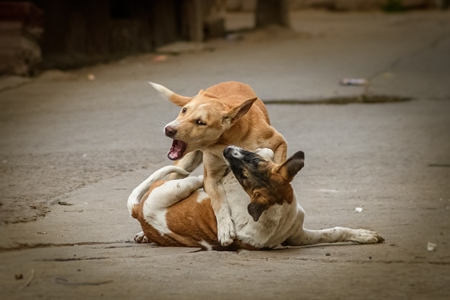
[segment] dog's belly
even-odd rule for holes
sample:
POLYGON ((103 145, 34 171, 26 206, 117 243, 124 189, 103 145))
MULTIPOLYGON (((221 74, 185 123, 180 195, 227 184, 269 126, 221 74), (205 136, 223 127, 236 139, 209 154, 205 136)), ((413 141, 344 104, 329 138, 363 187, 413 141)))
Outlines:
POLYGON ((278 246, 297 231, 302 225, 299 216, 300 211, 295 200, 291 204, 285 203, 281 205, 276 204, 271 207, 262 214, 259 220, 256 223, 248 212, 247 207, 250 202, 250 198, 242 188, 232 173, 229 173, 223 180, 223 184, 231 211, 231 215, 235 226, 237 238, 241 243, 257 248, 272 248, 278 246))

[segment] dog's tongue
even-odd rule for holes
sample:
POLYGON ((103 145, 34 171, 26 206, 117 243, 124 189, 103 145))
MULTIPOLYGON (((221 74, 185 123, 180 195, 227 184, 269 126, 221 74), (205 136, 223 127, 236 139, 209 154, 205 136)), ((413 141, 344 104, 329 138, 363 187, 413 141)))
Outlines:
POLYGON ((171 160, 176 160, 182 158, 183 155, 185 150, 186 150, 186 146, 187 146, 185 142, 178 140, 173 140, 173 142, 172 146, 169 151, 167 157, 171 160))

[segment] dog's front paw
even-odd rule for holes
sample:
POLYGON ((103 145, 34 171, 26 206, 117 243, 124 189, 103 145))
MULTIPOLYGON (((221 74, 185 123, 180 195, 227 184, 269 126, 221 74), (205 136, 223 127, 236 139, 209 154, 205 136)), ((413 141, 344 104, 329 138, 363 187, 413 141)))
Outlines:
POLYGON ((142 231, 138 233, 134 236, 134 241, 137 243, 149 243, 149 241, 147 237, 145 235, 143 231, 142 231))
POLYGON ((384 242, 384 238, 380 236, 377 232, 372 231, 363 229, 358 229, 354 236, 353 241, 358 243, 365 244, 381 243, 384 242))
POLYGON ((218 223, 218 239, 222 246, 227 246, 233 243, 233 241, 236 237, 236 235, 233 221, 230 219, 224 220, 226 219, 222 219, 220 223, 219 225, 218 223))

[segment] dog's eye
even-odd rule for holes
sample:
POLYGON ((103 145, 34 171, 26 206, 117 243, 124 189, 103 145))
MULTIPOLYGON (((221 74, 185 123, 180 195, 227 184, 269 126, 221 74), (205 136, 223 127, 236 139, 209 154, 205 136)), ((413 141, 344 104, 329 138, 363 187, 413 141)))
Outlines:
POLYGON ((187 108, 185 107, 183 108, 182 109, 182 113, 185 113, 187 110, 187 108))
POLYGON ((198 119, 196 122, 197 125, 202 125, 203 126, 207 124, 202 121, 203 120, 198 119))
POLYGON ((255 167, 259 165, 258 164, 260 161, 260 159, 258 158, 254 158, 252 161, 252 162, 255 167))

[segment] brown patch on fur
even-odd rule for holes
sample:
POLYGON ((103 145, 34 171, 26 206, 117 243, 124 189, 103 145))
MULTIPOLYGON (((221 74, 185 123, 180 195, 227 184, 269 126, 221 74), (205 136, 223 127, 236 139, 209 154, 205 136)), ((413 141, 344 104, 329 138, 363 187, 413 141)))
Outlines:
POLYGON ((217 239, 217 226, 215 216, 211 206, 210 198, 205 198, 200 202, 196 202, 201 192, 197 191, 186 198, 167 208, 166 219, 167 227, 173 233, 163 234, 156 229, 151 225, 147 223, 143 214, 143 207, 145 202, 153 191, 160 186, 164 184, 165 180, 161 180, 154 183, 143 197, 139 204, 133 206, 132 211, 132 216, 138 220, 145 235, 149 241, 157 244, 163 246, 179 247, 180 246, 205 248, 202 242, 209 244, 213 249, 222 250, 232 250, 233 246, 225 247, 221 247, 217 239))
POLYGON ((138 220, 145 235, 149 241, 162 246, 177 247, 193 247, 200 248, 207 250, 202 242, 209 244, 213 250, 222 251, 236 251, 239 249, 258 250, 258 248, 243 243, 237 240, 228 246, 222 246, 217 239, 217 225, 215 216, 211 206, 211 202, 209 198, 205 198, 198 202, 200 191, 196 191, 188 197, 167 208, 166 219, 167 225, 172 233, 168 234, 163 234, 149 224, 148 224, 143 215, 143 207, 145 202, 154 189, 164 184, 165 180, 161 180, 154 183, 143 197, 139 204, 132 207, 132 216, 138 220))
POLYGON ((243 188, 250 197, 252 202, 248 205, 248 212, 253 217, 254 221, 258 221, 262 213, 273 205, 277 204, 281 205, 285 202, 291 204, 294 198, 293 189, 290 183, 296 174, 304 165, 304 153, 299 151, 288 159, 283 163, 278 165, 270 161, 264 160, 261 156, 251 153, 252 157, 234 163, 239 165, 240 172, 236 176, 243 188), (259 160, 256 167, 254 159, 259 160))
POLYGON ((201 202, 196 202, 199 197, 199 191, 195 192, 187 198, 169 207, 166 216, 167 225, 173 233, 168 235, 182 245, 192 247, 197 247, 201 245, 200 242, 204 241, 212 246, 218 244, 217 237, 217 226, 215 216, 211 206, 210 198, 203 199, 201 202))

